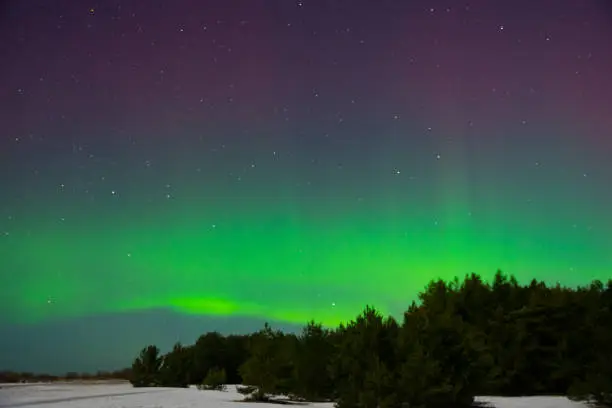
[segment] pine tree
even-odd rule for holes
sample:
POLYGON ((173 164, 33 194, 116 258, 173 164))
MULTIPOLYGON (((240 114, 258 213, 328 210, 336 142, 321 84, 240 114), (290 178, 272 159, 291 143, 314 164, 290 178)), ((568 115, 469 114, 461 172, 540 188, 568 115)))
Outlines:
POLYGON ((294 372, 296 389, 294 391, 296 395, 309 401, 314 401, 327 400, 333 396, 333 384, 329 372, 328 366, 334 350, 329 331, 323 328, 321 325, 311 321, 306 326, 297 340, 294 360, 295 364, 294 372))
POLYGON ((396 364, 396 347, 397 325, 393 319, 385 319, 373 308, 367 306, 363 313, 345 327, 341 328, 339 342, 335 359, 332 364, 331 370, 334 381, 337 386, 337 407, 342 408, 362 407, 392 406, 395 400, 396 364))
POLYGON ((132 365, 132 375, 131 382, 134 387, 147 387, 158 386, 160 383, 160 368, 162 363, 162 359, 160 355, 160 350, 153 344, 142 349, 139 356, 134 361, 132 365))
POLYGON ((191 365, 192 359, 190 355, 192 348, 183 347, 180 343, 176 343, 171 351, 164 356, 160 370, 160 377, 161 385, 168 387, 188 387, 190 383, 191 365))
POLYGON ((196 384, 202 383, 209 370, 214 367, 221 368, 225 368, 227 357, 226 338, 217 332, 209 332, 199 337, 194 346, 193 353, 193 365, 191 369, 191 381, 196 384))
POLYGON ((247 336, 231 335, 225 338, 225 348, 226 352, 224 358, 224 363, 223 367, 226 371, 227 381, 228 384, 241 384, 243 381, 239 371, 240 366, 245 362, 248 357, 247 342, 247 336))
POLYGON ((277 331, 273 331, 270 326, 266 323, 264 329, 252 336, 249 343, 250 356, 239 370, 245 384, 256 386, 257 390, 253 397, 255 400, 262 401, 267 399, 267 395, 281 392, 285 392, 291 389, 289 382, 291 381, 293 368, 289 359, 290 354, 287 348, 289 343, 282 333, 277 331))
POLYGON ((416 407, 436 408, 441 407, 468 407, 472 405, 477 392, 482 386, 491 363, 489 353, 485 346, 483 334, 475 328, 463 322, 461 317, 454 315, 449 311, 440 314, 440 307, 434 308, 439 312, 431 313, 427 308, 423 307, 418 310, 406 314, 400 342, 400 350, 404 359, 400 369, 399 388, 402 401, 416 407))
POLYGON ((583 372, 581 376, 575 379, 568 392, 573 399, 593 401, 601 406, 612 407, 612 280, 609 280, 605 288, 601 282, 594 282, 588 293, 592 303, 596 294, 597 302, 597 308, 590 313, 591 317, 587 323, 589 339, 590 352, 583 366, 583 372))

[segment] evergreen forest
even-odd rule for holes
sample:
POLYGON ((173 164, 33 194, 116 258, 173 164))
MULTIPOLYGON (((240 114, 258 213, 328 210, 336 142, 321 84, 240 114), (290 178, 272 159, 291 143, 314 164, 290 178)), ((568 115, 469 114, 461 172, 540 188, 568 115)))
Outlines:
POLYGON ((224 336, 216 332, 205 333, 192 345, 177 344, 165 355, 154 344, 144 347, 133 363, 130 380, 135 387, 151 386, 182 387, 195 384, 204 389, 223 389, 224 384, 245 384, 238 390, 254 401, 262 401, 279 394, 288 395, 296 401, 334 401, 338 408, 391 408, 398 407, 445 408, 474 406, 474 396, 568 395, 571 399, 584 400, 603 406, 612 407, 612 279, 605 284, 597 280, 585 287, 571 288, 559 286, 552 287, 536 280, 524 285, 498 271, 490 284, 474 274, 448 282, 442 280, 432 281, 405 312, 401 321, 385 316, 369 305, 353 320, 336 328, 328 328, 311 321, 297 334, 275 330, 267 324, 255 334, 224 336))

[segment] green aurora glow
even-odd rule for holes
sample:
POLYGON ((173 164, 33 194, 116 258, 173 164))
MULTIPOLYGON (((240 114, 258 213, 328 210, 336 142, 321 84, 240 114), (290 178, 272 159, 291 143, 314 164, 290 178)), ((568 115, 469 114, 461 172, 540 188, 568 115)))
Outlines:
POLYGON ((446 217, 434 222, 436 211, 416 213, 411 217, 400 217, 392 211, 342 212, 329 210, 325 216, 296 211, 294 206, 276 204, 277 208, 257 205, 260 211, 236 211, 213 223, 195 210, 184 209, 182 217, 158 217, 154 222, 93 220, 84 217, 68 226, 46 225, 14 236, 7 253, 14 269, 26 272, 10 278, 4 290, 11 307, 10 317, 23 322, 34 322, 54 318, 169 307, 185 313, 217 315, 240 315, 300 323, 313 318, 330 325, 353 318, 366 304, 373 304, 385 313, 400 314, 430 280, 438 277, 447 279, 473 272, 489 279, 498 268, 523 280, 536 276, 550 283, 581 284, 595 278, 607 279, 611 258, 605 247, 606 237, 577 231, 574 235, 555 231, 558 220, 544 224, 528 219, 508 221, 449 211, 446 217))

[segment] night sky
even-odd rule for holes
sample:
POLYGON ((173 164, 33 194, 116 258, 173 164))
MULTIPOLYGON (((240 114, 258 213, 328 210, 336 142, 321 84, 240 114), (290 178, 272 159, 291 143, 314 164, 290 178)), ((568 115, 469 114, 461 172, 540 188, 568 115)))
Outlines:
POLYGON ((205 331, 242 332, 258 329, 265 319, 287 328, 313 318, 331 326, 356 316, 367 303, 398 317, 430 280, 479 273, 489 280, 498 268, 526 283, 532 278, 573 286, 612 276, 612 8, 608 2, 580 0, 446 1, 272 0, 80 1, 3 1, 0 11, 0 368, 52 371, 112 369, 128 365, 140 347, 153 342, 167 349, 177 339, 189 344, 205 331))

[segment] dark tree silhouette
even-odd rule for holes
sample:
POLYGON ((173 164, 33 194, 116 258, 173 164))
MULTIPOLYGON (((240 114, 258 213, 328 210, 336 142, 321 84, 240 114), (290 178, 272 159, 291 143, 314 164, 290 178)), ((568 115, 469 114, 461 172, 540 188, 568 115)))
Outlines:
POLYGON ((132 368, 132 375, 131 382, 134 387, 146 387, 161 385, 160 376, 160 370, 163 360, 160 355, 160 351, 155 345, 150 345, 143 349, 133 363, 132 368))
MULTIPOLYGON (((489 284, 474 274, 447 282, 440 280, 432 281, 406 311, 401 325, 368 306, 355 320, 333 329, 310 322, 298 336, 273 330, 267 325, 255 334, 227 337, 215 332, 202 335, 193 346, 176 346, 163 357, 155 346, 145 347, 133 363, 130 378, 134 386, 184 386, 206 382, 217 388, 224 370, 228 382, 245 384, 241 391, 261 401, 271 394, 282 393, 298 399, 335 401, 339 408, 397 408, 405 406, 428 408, 467 407, 473 404, 475 395, 518 395, 565 394, 575 399, 589 400, 612 408, 612 279, 605 284, 596 281, 585 287, 572 288, 549 286, 536 280, 524 285, 498 271, 489 284)), ((32 374, 0 374, 10 380, 33 378, 32 374)))

